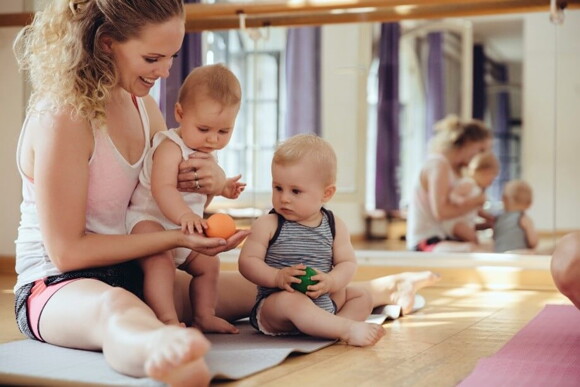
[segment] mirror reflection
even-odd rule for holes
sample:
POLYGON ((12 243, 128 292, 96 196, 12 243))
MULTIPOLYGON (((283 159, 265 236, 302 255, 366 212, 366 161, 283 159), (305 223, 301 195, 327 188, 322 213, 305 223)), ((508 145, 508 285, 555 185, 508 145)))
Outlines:
MULTIPOLYGON (((419 172, 428 152, 434 124, 440 119, 454 113, 462 122, 476 117, 492 130, 493 151, 500 164, 497 176, 486 190, 485 210, 495 216, 503 211, 502 191, 506 182, 517 179, 527 179, 525 159, 522 155, 525 139, 522 101, 525 87, 522 74, 525 66, 524 31, 528 14, 429 21, 405 21, 398 24, 382 25, 378 23, 333 25, 293 29, 279 28, 213 31, 203 33, 204 63, 227 62, 244 84, 245 99, 230 148, 219 157, 229 174, 242 173, 249 186, 243 197, 235 202, 216 202, 214 208, 229 208, 241 218, 248 218, 270 207, 269 161, 276 143, 289 135, 300 132, 317 132, 332 142, 340 156, 338 194, 328 206, 348 221, 354 241, 365 248, 404 250, 410 248, 405 241, 409 201, 419 172), (386 27, 397 30, 397 52, 390 52, 381 70, 381 37, 386 27), (378 85, 385 68, 391 70, 391 78, 384 81, 386 85, 398 84, 398 99, 386 102, 378 96, 394 92, 378 85), (379 109, 387 109, 387 122, 382 124, 397 130, 379 136, 377 114, 379 109), (377 153, 377 143, 383 143, 384 154, 377 153)), ((553 198, 534 191, 539 181, 534 175, 530 184, 535 197, 528 213, 539 236, 539 248, 548 250, 553 242, 554 227, 552 217, 540 217, 536 214, 553 213, 553 198)), ((476 233, 486 249, 491 249, 492 231, 488 230, 476 233)), ((553 124, 544 127, 543 140, 548 141, 553 135, 553 124)))

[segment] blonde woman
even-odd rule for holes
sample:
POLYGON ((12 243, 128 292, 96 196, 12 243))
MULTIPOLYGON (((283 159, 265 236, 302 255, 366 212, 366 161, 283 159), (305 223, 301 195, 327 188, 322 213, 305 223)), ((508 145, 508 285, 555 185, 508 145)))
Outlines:
POLYGON ((462 171, 476 154, 487 151, 491 148, 491 131, 481 122, 476 120, 461 122, 456 116, 450 116, 436 124, 436 134, 431 143, 431 151, 422 167, 410 201, 407 230, 407 246, 410 250, 423 251, 468 251, 478 248, 471 242, 456 241, 444 225, 443 221, 459 217, 482 206, 485 201, 485 194, 482 193, 459 204, 452 201, 450 194, 462 175, 462 171))
MULTIPOLYGON (((245 235, 241 232, 226 241, 185 234, 178 229, 144 234, 126 235, 125 214, 152 136, 166 127, 156 103, 148 94, 156 80, 166 77, 184 36, 184 15, 181 0, 112 0, 52 1, 16 39, 15 52, 23 68, 29 71, 32 94, 18 149, 18 165, 23 181, 22 215, 17 244, 17 283, 15 287, 18 324, 21 330, 31 338, 61 346, 102 351, 111 367, 122 373, 138 377, 148 376, 172 384, 185 380, 202 386, 209 382, 209 374, 202 355, 210 348, 207 340, 195 329, 164 325, 141 299, 142 275, 132 259, 178 247, 185 247, 211 256, 237 245, 245 235)), ((223 189, 223 173, 211 158, 187 161, 182 168, 195 168, 204 192, 211 194, 223 189)))

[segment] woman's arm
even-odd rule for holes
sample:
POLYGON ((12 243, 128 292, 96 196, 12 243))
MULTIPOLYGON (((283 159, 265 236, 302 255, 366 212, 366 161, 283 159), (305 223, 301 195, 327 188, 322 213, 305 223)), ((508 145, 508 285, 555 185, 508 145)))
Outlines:
POLYGON ((430 207, 436 220, 440 221, 454 218, 462 215, 482 205, 485 201, 485 195, 482 194, 473 198, 467 199, 461 204, 453 204, 450 199, 451 183, 449 179, 450 171, 449 164, 441 162, 432 165, 422 170, 421 175, 421 182, 427 193, 430 207))

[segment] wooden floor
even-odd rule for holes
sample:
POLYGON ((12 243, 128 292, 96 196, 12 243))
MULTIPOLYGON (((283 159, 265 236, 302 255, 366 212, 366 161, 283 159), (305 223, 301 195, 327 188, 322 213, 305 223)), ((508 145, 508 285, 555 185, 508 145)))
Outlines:
MULTIPOLYGON (((454 386, 471 372, 479 358, 493 355, 498 350, 548 303, 569 304, 568 300, 553 290, 514 290, 494 291, 460 287, 433 287, 420 291, 427 301, 426 307, 419 312, 385 324, 386 335, 376 346, 368 348, 358 348, 337 344, 311 354, 291 356, 281 365, 237 382, 214 382, 219 386, 297 386, 301 385, 336 386, 454 386)), ((12 286, 15 280, 13 275, 2 274, 0 278, 0 343, 22 339, 14 321, 12 286)))

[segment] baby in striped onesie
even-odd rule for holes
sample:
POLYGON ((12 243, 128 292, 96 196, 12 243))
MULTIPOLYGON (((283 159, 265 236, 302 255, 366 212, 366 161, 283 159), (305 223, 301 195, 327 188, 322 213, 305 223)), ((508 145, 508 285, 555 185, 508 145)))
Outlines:
POLYGON ((240 273, 258 286, 257 300, 250 317, 251 324, 262 333, 270 335, 279 335, 303 333, 314 336, 342 340, 351 345, 358 346, 374 345, 384 334, 383 326, 364 322, 372 308, 372 302, 369 294, 359 289, 346 288, 355 273, 357 266, 354 252, 345 223, 323 207, 333 196, 336 191, 336 155, 329 143, 314 135, 298 135, 287 140, 278 147, 272 160, 272 212, 257 219, 252 226, 251 233, 242 250, 239 261, 240 273), (317 272, 310 278, 318 283, 308 286, 305 294, 295 290, 291 285, 302 281, 296 276, 304 275, 307 265, 317 272))

